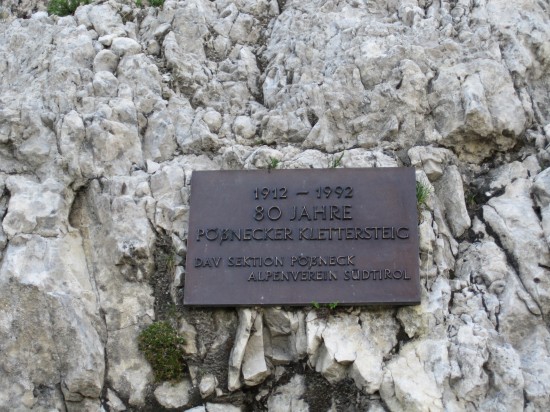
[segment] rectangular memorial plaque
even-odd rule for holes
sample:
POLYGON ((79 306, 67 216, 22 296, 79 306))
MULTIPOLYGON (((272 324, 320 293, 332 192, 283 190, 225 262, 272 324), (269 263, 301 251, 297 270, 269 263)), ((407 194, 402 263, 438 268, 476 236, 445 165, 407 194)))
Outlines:
POLYGON ((192 174, 190 216, 184 297, 184 304, 203 306, 281 305, 308 305, 312 303, 338 303, 344 305, 375 304, 414 304, 420 302, 418 227, 414 168, 372 168, 368 169, 328 169, 253 171, 197 171, 192 174))

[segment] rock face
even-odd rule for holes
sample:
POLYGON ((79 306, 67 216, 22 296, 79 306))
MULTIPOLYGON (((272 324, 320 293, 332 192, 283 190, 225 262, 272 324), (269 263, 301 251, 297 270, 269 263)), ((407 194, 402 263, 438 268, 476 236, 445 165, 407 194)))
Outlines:
POLYGON ((132 2, 102 1, 79 7, 72 17, 47 16, 44 1, 9 1, 0 6, 0 410, 153 410, 161 407, 200 410, 338 411, 342 410, 389 411, 550 411, 550 207, 550 8, 547 3, 528 0, 438 1, 411 0, 385 1, 166 0, 162 8, 138 7, 132 2), (190 188, 193 170, 268 168, 274 158, 282 168, 371 167, 412 166, 431 193, 419 218, 422 304, 409 308, 341 308, 325 314, 309 308, 256 308, 208 310, 182 308, 190 188), (171 320, 185 338, 189 376, 178 382, 157 382, 136 341, 140 331, 154 320, 171 320))

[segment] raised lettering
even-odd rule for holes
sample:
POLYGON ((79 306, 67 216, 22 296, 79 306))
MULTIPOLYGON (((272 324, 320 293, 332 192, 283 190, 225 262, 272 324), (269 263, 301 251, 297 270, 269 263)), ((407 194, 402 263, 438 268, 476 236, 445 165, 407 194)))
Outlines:
POLYGON ((409 229, 405 227, 402 227, 397 229, 397 237, 401 239, 408 239, 409 237, 409 229))

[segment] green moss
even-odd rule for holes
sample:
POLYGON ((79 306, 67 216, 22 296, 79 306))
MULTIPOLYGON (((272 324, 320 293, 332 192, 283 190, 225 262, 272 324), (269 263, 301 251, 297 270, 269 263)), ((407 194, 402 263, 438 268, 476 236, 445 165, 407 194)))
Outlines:
POLYGON ((60 16, 72 15, 80 5, 89 4, 89 0, 50 0, 49 4, 47 9, 49 14, 60 16))
POLYGON ((147 327, 140 333, 138 341, 138 346, 151 366, 157 382, 164 381, 174 381, 181 380, 185 373, 186 364, 184 358, 183 346, 186 342, 168 322, 155 322, 147 327))
POLYGON ((150 6, 155 7, 159 7, 163 6, 164 0, 149 0, 149 2, 150 6))

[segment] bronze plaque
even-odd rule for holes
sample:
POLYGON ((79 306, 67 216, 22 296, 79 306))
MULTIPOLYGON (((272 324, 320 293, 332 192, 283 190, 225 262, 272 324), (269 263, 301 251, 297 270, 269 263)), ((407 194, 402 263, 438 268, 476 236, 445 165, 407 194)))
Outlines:
POLYGON ((369 168, 365 169, 328 169, 253 171, 197 171, 192 174, 190 215, 184 296, 184 304, 203 306, 301 305, 337 303, 343 305, 386 304, 417 304, 420 300, 418 226, 414 168, 369 168))

